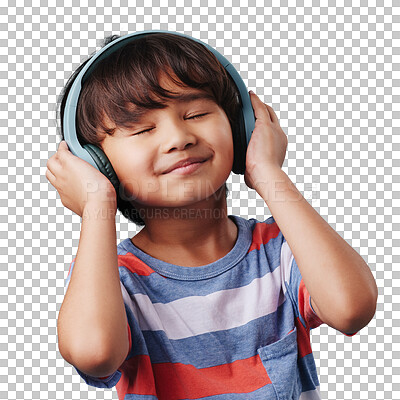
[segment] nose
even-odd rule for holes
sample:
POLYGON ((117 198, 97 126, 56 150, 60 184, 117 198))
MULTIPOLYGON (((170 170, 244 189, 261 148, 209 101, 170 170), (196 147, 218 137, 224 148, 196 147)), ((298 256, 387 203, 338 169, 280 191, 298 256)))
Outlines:
POLYGON ((181 121, 170 121, 165 123, 164 128, 166 130, 163 136, 163 142, 162 146, 164 152, 169 152, 173 150, 183 150, 197 143, 197 137, 189 126, 188 121, 183 120, 181 121))

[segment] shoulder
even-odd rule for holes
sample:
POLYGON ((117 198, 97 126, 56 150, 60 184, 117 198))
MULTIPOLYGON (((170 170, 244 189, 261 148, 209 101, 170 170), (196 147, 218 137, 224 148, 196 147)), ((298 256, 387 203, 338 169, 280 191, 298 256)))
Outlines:
POLYGON ((273 217, 271 216, 265 219, 255 218, 249 218, 249 219, 236 215, 232 215, 233 220, 234 218, 235 223, 241 225, 242 228, 249 229, 255 234, 261 234, 263 235, 267 233, 273 236, 273 235, 277 236, 280 232, 279 228, 273 217))
POLYGON ((251 249, 257 249, 261 250, 262 248, 269 253, 280 253, 283 244, 285 240, 277 224, 272 216, 264 220, 260 220, 253 218, 247 220, 251 230, 252 236, 252 242, 251 249))
POLYGON ((126 275, 148 276, 155 272, 152 268, 151 268, 144 262, 134 254, 133 247, 130 237, 121 241, 117 246, 118 267, 120 271, 121 278, 126 275))

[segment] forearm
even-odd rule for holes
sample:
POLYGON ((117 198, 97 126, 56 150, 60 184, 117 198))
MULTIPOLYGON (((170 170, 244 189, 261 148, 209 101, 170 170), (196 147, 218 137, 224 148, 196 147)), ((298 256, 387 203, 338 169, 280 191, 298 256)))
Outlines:
POLYGON ((289 245, 302 275, 305 285, 318 309, 319 316, 328 324, 339 330, 344 331, 351 329, 351 325, 356 328, 366 325, 373 316, 375 311, 377 292, 376 284, 369 268, 360 255, 343 239, 328 224, 312 207, 305 199, 282 170, 278 169, 270 169, 267 178, 256 187, 257 191, 266 202, 273 216, 289 245))
POLYGON ((115 214, 105 207, 86 207, 82 219, 81 234, 76 258, 69 285, 59 314, 58 323, 59 349, 65 359, 86 373, 101 376, 107 375, 108 369, 118 368, 126 356, 128 348, 127 319, 120 284, 117 261, 115 214))

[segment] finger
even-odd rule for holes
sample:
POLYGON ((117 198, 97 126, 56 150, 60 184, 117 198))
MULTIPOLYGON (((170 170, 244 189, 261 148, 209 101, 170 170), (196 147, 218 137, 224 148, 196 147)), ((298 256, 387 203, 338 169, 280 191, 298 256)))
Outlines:
POLYGON ((268 105, 265 103, 263 103, 267 111, 270 118, 271 122, 273 122, 273 118, 270 112, 268 105))
POLYGON ((62 166, 60 162, 60 158, 55 154, 47 161, 47 165, 46 166, 51 175, 55 177, 56 176, 62 171, 62 166))
POLYGON ((58 148, 57 153, 58 158, 62 161, 65 161, 67 156, 68 157, 72 154, 69 149, 67 144, 65 140, 61 141, 58 148))
POLYGON ((265 105, 253 91, 249 92, 253 108, 255 117, 257 120, 259 119, 265 122, 271 122, 271 118, 269 114, 269 112, 265 105))
POLYGON ((61 141, 58 147, 57 153, 60 154, 64 155, 70 152, 69 149, 69 148, 65 140, 61 141))
POLYGON ((54 186, 55 186, 54 183, 55 185, 56 178, 52 172, 47 168, 45 175, 49 182, 54 186))
POLYGON ((275 123, 275 122, 279 122, 279 120, 273 108, 270 106, 266 104, 267 107, 269 111, 269 113, 271 117, 271 121, 275 123))
POLYGON ((63 150, 68 149, 68 146, 65 140, 62 140, 59 145, 58 148, 59 151, 60 149, 63 150))

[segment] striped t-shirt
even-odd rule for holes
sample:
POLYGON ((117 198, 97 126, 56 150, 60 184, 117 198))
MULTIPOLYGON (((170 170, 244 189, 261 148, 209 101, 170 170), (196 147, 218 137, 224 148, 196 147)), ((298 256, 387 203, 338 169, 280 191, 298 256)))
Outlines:
MULTIPOLYGON (((272 216, 263 222, 231 215, 238 228, 238 238, 232 250, 222 258, 210 264, 196 267, 184 267, 170 264, 152 257, 139 249, 127 238, 118 244, 118 262, 121 285, 127 315, 130 340, 129 353, 125 361, 115 373, 105 378, 94 378, 77 371, 89 385, 105 388, 116 386, 119 399, 140 400, 204 399, 213 400, 320 399, 318 377, 310 342, 310 330, 322 323, 311 307, 310 297, 289 247, 272 216)), ((67 284, 73 267, 72 261, 67 284)))

